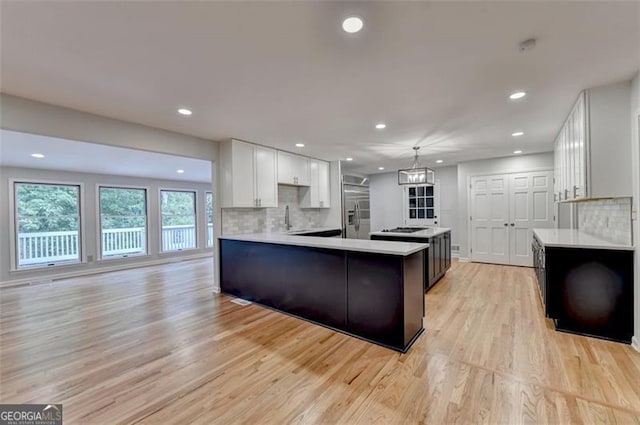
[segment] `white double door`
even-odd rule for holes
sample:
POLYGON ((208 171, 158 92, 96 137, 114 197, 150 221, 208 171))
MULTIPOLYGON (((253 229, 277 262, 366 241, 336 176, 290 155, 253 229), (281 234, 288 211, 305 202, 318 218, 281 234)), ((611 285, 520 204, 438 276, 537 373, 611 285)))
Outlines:
POLYGON ((553 228, 553 171, 534 172, 471 177, 471 196, 470 211, 471 233, 471 252, 471 261, 524 266, 533 266, 532 248, 532 228, 553 228))

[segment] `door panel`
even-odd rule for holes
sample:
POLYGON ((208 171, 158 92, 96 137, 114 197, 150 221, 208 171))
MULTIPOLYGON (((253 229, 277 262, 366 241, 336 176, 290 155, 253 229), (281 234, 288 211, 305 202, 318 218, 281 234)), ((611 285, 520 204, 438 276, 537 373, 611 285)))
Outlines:
POLYGON ((508 181, 505 175, 474 177, 471 183, 471 220, 472 246, 471 259, 475 261, 504 264, 508 264, 509 259, 508 244, 508 229, 507 225, 509 211, 508 206, 508 194, 507 189, 508 181))
POLYGON ((277 190, 276 175, 277 171, 276 160, 276 151, 269 148, 255 147, 255 160, 256 180, 255 184, 256 190, 256 196, 259 200, 259 207, 277 207, 277 190))
POLYGON ((531 249, 532 233, 533 228, 542 228, 553 227, 552 215, 553 199, 552 171, 545 171, 516 174, 511 174, 510 179, 510 212, 509 263, 513 265, 533 267, 533 257, 531 249))
POLYGON ((473 177, 471 185, 471 244, 472 248, 471 259, 473 261, 524 266, 532 267, 533 259, 531 251, 532 229, 553 227, 553 171, 543 171, 539 172, 519 173, 477 177, 473 177))

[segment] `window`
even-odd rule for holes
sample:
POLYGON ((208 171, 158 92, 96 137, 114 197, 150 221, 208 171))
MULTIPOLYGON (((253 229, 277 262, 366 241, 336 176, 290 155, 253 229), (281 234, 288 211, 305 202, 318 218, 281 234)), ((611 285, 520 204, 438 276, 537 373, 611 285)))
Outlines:
POLYGON ((206 192, 206 208, 207 230, 207 247, 213 247, 213 194, 210 192, 206 192))
POLYGON ((16 264, 18 268, 37 266, 51 266, 67 262, 79 262, 81 258, 80 215, 80 185, 52 184, 15 182, 14 187, 16 238, 16 264))
POLYGON ((192 191, 184 191, 160 190, 161 225, 162 227, 161 235, 162 251, 173 251, 196 248, 196 194, 192 191))
POLYGON ((135 188, 99 187, 100 224, 101 228, 101 258, 118 257, 126 257, 130 255, 147 254, 147 212, 146 189, 135 188))
POLYGON ((438 207, 437 194, 438 190, 436 181, 436 186, 427 185, 409 186, 405 187, 405 223, 417 225, 434 225, 438 223, 438 207))

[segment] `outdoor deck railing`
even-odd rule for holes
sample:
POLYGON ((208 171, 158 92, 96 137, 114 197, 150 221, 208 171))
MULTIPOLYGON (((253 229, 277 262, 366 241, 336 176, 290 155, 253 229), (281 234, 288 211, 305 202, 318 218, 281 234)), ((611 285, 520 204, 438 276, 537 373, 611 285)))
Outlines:
MULTIPOLYGON (((79 231, 61 231, 57 232, 18 233, 18 262, 19 266, 74 260, 78 260, 80 245, 78 239, 79 231)), ((103 257, 132 254, 145 253, 147 240, 145 227, 135 227, 137 228, 102 229, 102 241, 103 257)), ((189 249, 196 247, 196 230, 194 225, 181 225, 177 226, 164 226, 162 230, 162 251, 189 249)), ((207 230, 208 243, 210 247, 213 239, 213 227, 210 223, 207 230)))

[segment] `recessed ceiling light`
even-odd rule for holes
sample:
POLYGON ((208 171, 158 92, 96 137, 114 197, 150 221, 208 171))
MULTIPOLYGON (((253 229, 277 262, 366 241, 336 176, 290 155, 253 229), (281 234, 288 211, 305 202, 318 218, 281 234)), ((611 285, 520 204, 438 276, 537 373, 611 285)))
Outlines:
POLYGON ((384 123, 377 123, 375 126, 376 129, 384 129, 386 128, 386 124, 384 123))
POLYGON ((514 137, 518 137, 523 135, 524 133, 520 131, 512 133, 513 138, 514 137))
POLYGON ((512 100, 514 100, 522 98, 525 96, 526 96, 526 92, 520 91, 519 91, 511 94, 509 97, 512 100))
POLYGON ((34 153, 30 155, 34 158, 41 159, 45 157, 46 156, 40 153, 34 153))
POLYGON ((192 115, 192 111, 189 109, 183 108, 181 108, 177 110, 178 113, 185 116, 188 116, 192 115))
POLYGON ((303 147, 306 146, 302 143, 296 143, 295 146, 298 147, 303 147))
POLYGON ((378 167, 379 170, 384 170, 384 167, 378 167))
POLYGON ((179 169, 175 171, 179 174, 182 174, 186 171, 182 169, 179 169))
POLYGON ((522 150, 516 150, 512 152, 515 154, 521 154, 522 152, 522 150))
POLYGON ((363 27, 363 22, 361 18, 354 16, 352 16, 347 18, 343 20, 342 26, 343 30, 348 33, 356 33, 360 31, 363 27))
POLYGON ((345 161, 353 161, 353 158, 349 157, 345 159, 347 160, 345 161))
POLYGON ((436 160, 436 164, 437 163, 440 164, 438 163, 443 163, 443 160, 439 159, 440 160, 436 160))

